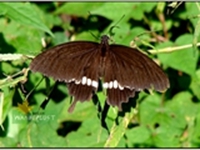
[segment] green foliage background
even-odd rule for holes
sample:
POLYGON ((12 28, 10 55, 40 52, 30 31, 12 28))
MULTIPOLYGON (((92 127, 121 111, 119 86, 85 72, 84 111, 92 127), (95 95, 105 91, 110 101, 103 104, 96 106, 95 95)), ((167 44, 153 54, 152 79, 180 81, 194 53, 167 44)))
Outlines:
MULTIPOLYGON (((200 7, 199 3, 187 2, 183 3, 175 9, 170 9, 168 3, 162 2, 132 2, 127 3, 119 2, 98 2, 93 3, 67 2, 33 3, 26 2, 24 3, 0 3, 0 106, 0 146, 3 147, 200 147, 200 77, 198 43, 199 39, 199 22, 200 7), (102 127, 101 120, 98 116, 101 115, 96 105, 91 101, 77 104, 74 112, 70 115, 67 111, 70 105, 70 98, 65 84, 61 83, 57 84, 49 102, 44 110, 39 109, 42 102, 43 102, 54 83, 53 79, 49 79, 43 80, 39 86, 35 86, 43 76, 39 73, 33 73, 27 69, 33 57, 41 52, 43 48, 42 39, 45 39, 48 47, 73 40, 82 40, 99 41, 98 37, 103 34, 108 34, 109 29, 118 22, 118 28, 114 28, 115 35, 113 37, 115 43, 130 46, 137 37, 136 43, 139 49, 150 54, 149 57, 157 61, 169 77, 171 86, 164 94, 159 93, 147 94, 143 91, 138 95, 136 107, 127 112, 122 115, 119 115, 116 108, 110 108, 105 119, 110 135, 106 129, 102 127), (24 100, 30 106, 23 108, 32 110, 27 114, 19 108, 19 104, 24 104, 24 100), (41 114, 42 119, 38 120, 35 119, 27 120, 27 116, 32 116, 36 117, 35 112, 41 114), (20 87, 22 84, 27 93, 24 95, 20 87), (26 118, 24 119, 16 120, 17 115, 26 118), (119 19, 124 15, 123 19, 119 19), (97 38, 92 35, 93 33, 97 38)), ((97 93, 102 108, 105 102, 105 96, 103 91, 97 93)))

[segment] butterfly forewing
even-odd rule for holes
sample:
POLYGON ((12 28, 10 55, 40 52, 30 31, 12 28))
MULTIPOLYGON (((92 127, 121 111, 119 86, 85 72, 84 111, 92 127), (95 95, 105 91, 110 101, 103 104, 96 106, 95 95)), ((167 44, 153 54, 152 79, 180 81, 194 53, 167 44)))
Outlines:
POLYGON ((92 63, 90 59, 90 58, 96 54, 96 53, 95 49, 99 46, 98 45, 97 43, 89 42, 72 42, 68 43, 57 46, 45 51, 37 56, 32 62, 30 68, 33 72, 34 71, 40 72, 47 76, 51 76, 57 80, 64 81, 69 81, 73 79, 75 79, 80 80, 84 74, 83 70, 87 65, 87 63, 92 63))
POLYGON ((146 89, 153 88, 158 91, 162 91, 166 90, 169 86, 169 81, 167 77, 160 67, 152 60, 144 54, 133 48, 125 47, 127 46, 115 45, 110 45, 110 50, 112 54, 113 52, 116 60, 117 58, 116 66, 121 73, 116 75, 118 79, 118 83, 119 81, 123 86, 127 86, 136 90, 146 89), (127 78, 127 80, 125 79, 123 78, 127 78))

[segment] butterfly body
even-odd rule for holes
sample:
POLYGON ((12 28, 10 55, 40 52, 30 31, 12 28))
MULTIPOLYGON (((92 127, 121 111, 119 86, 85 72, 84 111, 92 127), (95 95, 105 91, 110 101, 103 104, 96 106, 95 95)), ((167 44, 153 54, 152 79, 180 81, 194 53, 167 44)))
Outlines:
POLYGON ((148 57, 137 50, 136 49, 125 46, 113 44, 109 45, 109 40, 108 36, 104 35, 101 40, 100 45, 99 43, 84 41, 76 41, 63 44, 54 47, 48 50, 43 52, 34 58, 30 66, 31 71, 40 72, 46 76, 52 77, 56 80, 63 81, 67 83, 70 95, 74 96, 74 101, 70 108, 70 112, 73 110, 75 105, 78 100, 82 102, 91 99, 93 93, 98 89, 99 83, 99 79, 103 79, 103 88, 107 89, 107 101, 109 105, 118 106, 121 110, 121 103, 127 102, 129 97, 134 97, 135 91, 140 91, 140 90, 153 88, 158 91, 162 91, 166 90, 169 86, 169 81, 167 77, 159 66, 148 57))

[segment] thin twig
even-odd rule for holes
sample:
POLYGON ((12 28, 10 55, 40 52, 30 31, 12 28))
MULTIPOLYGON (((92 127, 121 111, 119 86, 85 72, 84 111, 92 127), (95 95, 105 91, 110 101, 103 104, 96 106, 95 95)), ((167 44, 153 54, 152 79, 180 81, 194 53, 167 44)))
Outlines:
MULTIPOLYGON (((169 47, 157 50, 154 49, 152 50, 147 51, 151 53, 151 54, 166 53, 177 51, 184 49, 193 47, 193 44, 188 44, 186 45, 173 47, 169 47)), ((200 43, 197 43, 196 46, 200 46, 200 43)))

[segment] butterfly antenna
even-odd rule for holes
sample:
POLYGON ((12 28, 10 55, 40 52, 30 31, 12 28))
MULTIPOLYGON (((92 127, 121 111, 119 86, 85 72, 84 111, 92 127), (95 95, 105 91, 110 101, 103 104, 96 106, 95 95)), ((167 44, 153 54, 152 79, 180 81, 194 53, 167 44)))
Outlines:
POLYGON ((109 33, 110 36, 114 36, 115 33, 113 31, 114 28, 118 28, 120 27, 116 25, 126 16, 124 14, 117 23, 110 28, 109 33))

